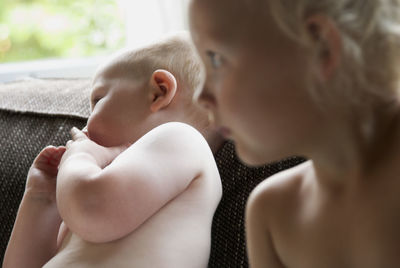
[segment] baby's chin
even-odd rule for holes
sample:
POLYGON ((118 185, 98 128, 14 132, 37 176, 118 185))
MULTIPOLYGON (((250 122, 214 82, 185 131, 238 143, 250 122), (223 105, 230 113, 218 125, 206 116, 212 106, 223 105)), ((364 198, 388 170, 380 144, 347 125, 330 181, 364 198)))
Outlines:
POLYGON ((121 143, 111 138, 109 138, 104 135, 98 134, 91 132, 89 132, 88 135, 89 139, 101 146, 106 147, 113 147, 121 145, 121 143))

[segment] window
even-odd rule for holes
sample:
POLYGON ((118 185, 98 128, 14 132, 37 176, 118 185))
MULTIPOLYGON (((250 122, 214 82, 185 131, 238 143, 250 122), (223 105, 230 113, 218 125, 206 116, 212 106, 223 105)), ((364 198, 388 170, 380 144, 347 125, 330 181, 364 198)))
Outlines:
POLYGON ((61 0, 1 0, 0 5, 0 81, 10 81, 24 77, 90 77, 99 63, 103 61, 104 57, 117 50, 126 47, 136 47, 151 41, 161 35, 173 31, 187 29, 186 9, 188 0, 81 0, 77 1, 61 0))
POLYGON ((188 0, 120 0, 120 4, 126 12, 125 16, 126 26, 127 45, 134 47, 153 40, 154 39, 163 34, 174 31, 188 29, 188 26, 186 13, 188 2, 188 0))

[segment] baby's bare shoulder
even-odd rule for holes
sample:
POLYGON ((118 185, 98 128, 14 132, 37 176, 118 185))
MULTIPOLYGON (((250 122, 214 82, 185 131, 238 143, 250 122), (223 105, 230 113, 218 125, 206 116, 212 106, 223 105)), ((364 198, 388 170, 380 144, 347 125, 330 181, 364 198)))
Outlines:
POLYGON ((179 149, 177 148, 182 147, 190 149, 194 147, 208 147, 207 141, 205 139, 199 131, 193 127, 187 124, 178 122, 170 122, 158 126, 153 129, 146 134, 140 139, 147 142, 151 142, 153 145, 162 146, 157 148, 167 148, 174 147, 174 149, 179 149))
POLYGON ((211 150, 207 142, 201 133, 196 129, 188 124, 177 122, 169 122, 156 127, 150 131, 134 144, 129 149, 139 154, 142 159, 145 155, 149 161, 154 162, 155 160, 163 162, 166 166, 167 163, 170 167, 175 167, 181 170, 183 166, 190 167, 195 170, 202 171, 205 169, 216 168, 215 161, 211 150))

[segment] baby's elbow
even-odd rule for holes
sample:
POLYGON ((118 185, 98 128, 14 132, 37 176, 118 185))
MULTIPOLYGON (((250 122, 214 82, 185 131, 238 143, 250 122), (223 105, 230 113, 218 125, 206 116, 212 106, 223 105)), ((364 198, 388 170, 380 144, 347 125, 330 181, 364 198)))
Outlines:
POLYGON ((67 192, 57 198, 60 214, 65 223, 72 232, 82 238, 83 240, 94 243, 101 243, 108 242, 113 239, 109 234, 110 225, 104 211, 107 202, 104 199, 104 194, 98 190, 95 182, 82 181, 71 192, 67 192))
POLYGON ((133 230, 129 229, 129 231, 125 226, 118 223, 118 219, 108 217, 108 216, 101 215, 98 217, 88 217, 83 221, 76 225, 75 227, 71 228, 71 231, 84 240, 91 243, 106 243, 114 241, 119 239, 125 236, 133 230))
POLYGON ((80 209, 80 212, 71 215, 70 219, 65 219, 65 223, 71 231, 82 239, 88 242, 93 243, 103 243, 110 242, 119 238, 115 233, 116 229, 112 227, 113 225, 109 219, 105 216, 98 213, 92 211, 97 209, 95 208, 90 212, 88 212, 88 209, 80 209))
POLYGON ((71 230, 71 231, 83 240, 87 242, 96 244, 105 243, 111 242, 119 238, 114 235, 112 230, 110 230, 106 228, 101 228, 102 224, 101 223, 97 223, 97 224, 90 225, 77 227, 75 230, 71 230))

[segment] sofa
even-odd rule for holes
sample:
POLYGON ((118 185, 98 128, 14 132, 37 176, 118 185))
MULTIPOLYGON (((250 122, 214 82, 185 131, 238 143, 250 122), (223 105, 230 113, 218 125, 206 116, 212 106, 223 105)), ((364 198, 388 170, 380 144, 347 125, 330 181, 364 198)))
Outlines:
MULTIPOLYGON (((26 175, 33 160, 40 150, 47 145, 64 145, 69 138, 69 131, 73 125, 81 129, 85 124, 90 111, 89 107, 90 79, 37 79, 31 78, 10 83, 0 84, 0 205, 0 263, 2 263, 8 240, 10 236, 20 201, 24 191, 26 175)), ((223 197, 214 216, 212 228, 212 244, 209 267, 248 267, 245 239, 244 220, 245 205, 249 194, 256 185, 273 174, 301 163, 304 159, 297 157, 292 157, 260 167, 248 167, 242 164, 235 154, 234 143, 227 141, 215 155, 216 160, 221 176, 223 187, 223 197)))

